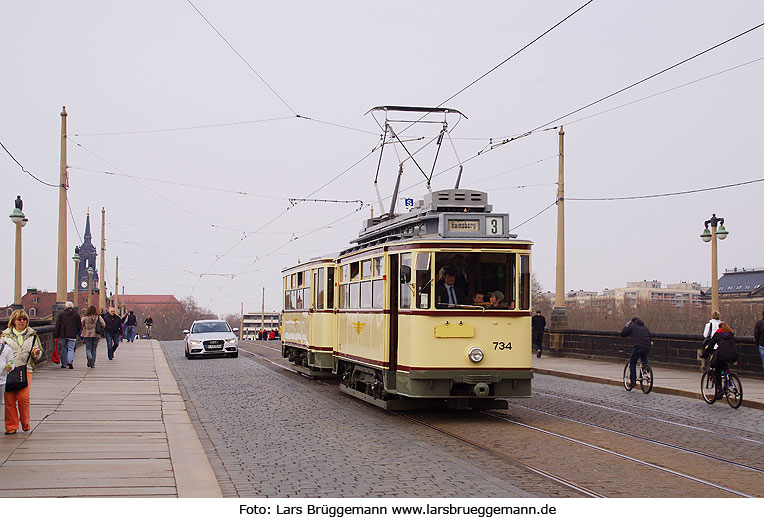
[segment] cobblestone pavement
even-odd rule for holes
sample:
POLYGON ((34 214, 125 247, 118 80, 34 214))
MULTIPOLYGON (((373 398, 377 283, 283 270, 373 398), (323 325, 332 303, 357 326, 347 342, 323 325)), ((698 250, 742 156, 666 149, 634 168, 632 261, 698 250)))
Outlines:
MULTIPOLYGON (((261 345, 243 344, 261 356, 253 359, 185 360, 181 343, 164 343, 164 349, 192 414, 198 413, 197 428, 226 496, 324 497, 448 497, 577 496, 572 490, 480 450, 340 393, 335 383, 310 380, 270 365, 266 359, 285 365, 278 352, 261 345)), ((764 418, 761 410, 734 410, 724 404, 707 405, 701 401, 661 394, 628 393, 622 388, 549 376, 534 377, 534 398, 510 401, 510 408, 502 414, 516 421, 541 427, 678 470, 690 464, 689 473, 705 479, 711 459, 694 456, 689 460, 674 450, 558 418, 554 414, 691 449, 714 453, 746 465, 764 469, 764 418)), ((452 412, 418 412, 430 423, 476 441, 489 449, 546 470, 609 496, 708 496, 708 488, 647 467, 640 467, 589 449, 504 422, 485 422, 476 414, 452 412)), ((733 488, 759 496, 763 486, 761 473, 715 462, 713 469, 719 479, 734 478, 733 488)))
MULTIPOLYGON (((269 368, 266 361, 219 358, 187 361, 184 356, 182 342, 168 342, 163 348, 192 414, 199 416, 197 428, 225 496, 314 497, 508 497, 540 495, 539 482, 532 480, 534 493, 510 484, 513 472, 498 467, 488 454, 440 443, 442 436, 415 426, 405 420, 340 393, 336 386, 310 380, 289 372, 269 368)), ((553 493, 557 487, 547 486, 542 489, 553 493)))

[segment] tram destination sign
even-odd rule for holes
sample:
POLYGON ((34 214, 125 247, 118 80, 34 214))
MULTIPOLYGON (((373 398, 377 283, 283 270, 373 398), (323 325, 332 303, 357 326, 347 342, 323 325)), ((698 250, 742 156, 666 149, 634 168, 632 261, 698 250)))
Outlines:
POLYGON ((478 219, 471 220, 455 219, 448 219, 448 231, 453 232, 480 232, 480 220, 478 219))

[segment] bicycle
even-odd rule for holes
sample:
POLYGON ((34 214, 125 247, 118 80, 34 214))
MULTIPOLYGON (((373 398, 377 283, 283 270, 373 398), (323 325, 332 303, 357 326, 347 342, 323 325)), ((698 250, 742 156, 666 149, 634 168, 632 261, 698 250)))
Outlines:
MULTIPOLYGON (((742 384, 738 376, 734 373, 730 371, 728 367, 724 367, 721 374, 722 382, 722 393, 726 398, 728 403, 734 410, 741 406, 743 398, 743 389, 742 384)), ((701 394, 704 400, 708 404, 713 404, 716 400, 715 375, 714 368, 709 365, 708 369, 704 372, 701 378, 701 394)))
MULTIPOLYGON (((637 382, 639 384, 641 389, 645 394, 649 394, 652 390, 653 386, 653 372, 651 367, 640 360, 636 365, 636 383, 631 385, 630 376, 630 364, 628 361, 624 367, 623 378, 623 383, 624 387, 627 391, 631 391, 637 382)), ((627 353, 624 349, 620 349, 620 353, 627 353)))
POLYGON ((151 331, 152 325, 146 325, 146 337, 148 340, 151 336, 151 331))

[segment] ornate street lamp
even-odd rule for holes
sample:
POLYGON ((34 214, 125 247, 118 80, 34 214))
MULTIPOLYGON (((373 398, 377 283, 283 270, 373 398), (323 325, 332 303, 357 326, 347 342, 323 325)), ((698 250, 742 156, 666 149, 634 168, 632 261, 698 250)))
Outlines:
POLYGON ((727 236, 729 232, 724 227, 724 219, 713 214, 710 220, 704 221, 704 231, 700 236, 704 242, 711 242, 712 250, 711 261, 712 265, 711 288, 712 295, 711 308, 712 311, 719 309, 718 271, 717 258, 717 239, 724 240, 727 236))
POLYGON ((79 247, 75 247, 75 252, 71 259, 74 261, 74 279, 73 298, 73 302, 75 310, 79 312, 78 303, 79 290, 78 281, 78 271, 81 258, 79 254, 79 247))
POLYGON ((14 294, 14 303, 11 309, 16 310, 23 308, 21 290, 21 252, 22 240, 21 229, 27 224, 28 220, 22 212, 23 203, 19 195, 15 202, 15 207, 13 211, 9 216, 16 226, 15 247, 15 271, 14 294))

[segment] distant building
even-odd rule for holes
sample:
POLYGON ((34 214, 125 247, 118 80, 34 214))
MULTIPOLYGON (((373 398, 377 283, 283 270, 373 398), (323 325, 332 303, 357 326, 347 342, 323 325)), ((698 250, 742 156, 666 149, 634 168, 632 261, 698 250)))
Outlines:
POLYGON ((140 325, 149 313, 155 322, 163 315, 167 315, 180 308, 181 302, 172 295, 119 295, 119 302, 120 309, 126 312, 133 310, 140 325))
MULTIPOLYGON (((565 294, 566 307, 576 305, 583 307, 608 307, 612 302, 635 301, 646 301, 660 303, 669 303, 679 307, 686 304, 699 305, 703 304, 703 289, 698 282, 683 282, 676 284, 669 284, 664 288, 661 282, 656 280, 645 281, 628 282, 626 287, 611 289, 605 288, 602 293, 581 290, 577 291, 571 290, 565 294)), ((540 294, 542 298, 554 302, 555 295, 552 291, 540 294)))
POLYGON ((257 333, 262 327, 266 330, 271 330, 278 331, 281 324, 281 316, 280 312, 264 312, 264 316, 262 312, 252 312, 244 314, 243 323, 243 332, 239 338, 244 339, 255 340, 257 337, 257 333))
MULTIPOLYGON (((181 303, 173 295, 127 295, 125 299, 126 310, 135 310, 138 321, 142 322, 148 312, 155 319, 163 314, 169 313, 172 309, 180 307, 181 303)), ((56 300, 57 293, 39 290, 35 288, 28 288, 26 293, 22 297, 21 303, 31 319, 41 321, 52 321, 52 310, 56 300)), ((86 292, 78 294, 78 304, 81 315, 86 310, 88 302, 86 292)), ((0 313, 0 317, 8 319, 12 312, 11 305, 7 305, 0 313)), ((98 307, 99 294, 95 291, 92 295, 92 304, 98 307)), ((115 306, 113 297, 107 297, 106 306, 115 306)), ((66 301, 73 301, 73 292, 68 292, 66 301)), ((122 304, 122 296, 120 296, 120 304, 122 304)))
MULTIPOLYGON (((725 269, 723 276, 718 281, 720 300, 724 301, 764 303, 764 269, 756 269, 734 268, 730 270, 725 269)), ((706 288, 703 293, 703 301, 710 303, 711 297, 711 288, 706 288)))

